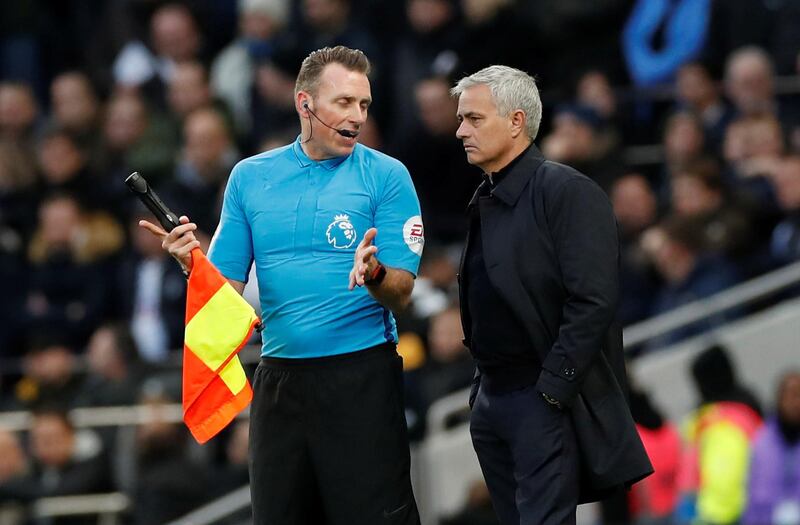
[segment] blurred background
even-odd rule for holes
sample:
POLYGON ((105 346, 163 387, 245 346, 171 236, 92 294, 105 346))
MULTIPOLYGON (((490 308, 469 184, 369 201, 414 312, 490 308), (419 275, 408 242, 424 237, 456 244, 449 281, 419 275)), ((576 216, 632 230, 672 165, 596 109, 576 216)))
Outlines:
MULTIPOLYGON (((372 87, 374 104, 360 142, 399 158, 410 169, 421 203, 428 237, 411 308, 398 319, 416 494, 425 525, 497 524, 468 438, 466 396, 474 366, 462 341, 455 276, 467 224, 464 209, 480 179, 456 138, 456 103, 447 92, 456 79, 492 64, 514 65, 538 78, 545 118, 536 143, 548 158, 577 167, 602 186, 612 201, 620 229, 622 293, 619 310, 632 382, 631 408, 657 473, 631 492, 578 510, 582 524, 647 523, 800 523, 800 143, 800 0, 230 0, 5 0, 0 3, 0 399, 0 525, 73 524, 249 523, 246 414, 203 448, 187 438, 179 406, 185 279, 154 238, 135 225, 149 214, 128 193, 122 181, 133 170, 148 178, 171 208, 195 220, 206 244, 216 227, 223 188, 232 165, 244 157, 293 141, 300 129, 293 101, 294 79, 304 56, 321 46, 343 44, 364 50, 373 63, 372 87)), ((258 359, 257 343, 241 354, 251 371, 258 359)), ((258 302, 251 284, 244 295, 258 302)))

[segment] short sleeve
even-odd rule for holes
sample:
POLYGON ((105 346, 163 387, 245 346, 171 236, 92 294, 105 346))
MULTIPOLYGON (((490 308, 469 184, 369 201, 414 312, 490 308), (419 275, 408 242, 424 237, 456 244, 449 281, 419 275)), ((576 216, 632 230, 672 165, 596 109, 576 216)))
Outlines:
POLYGON ((247 282, 248 277, 253 258, 253 247, 251 229, 241 200, 241 168, 237 165, 233 170, 226 186, 220 220, 209 249, 209 259, 220 271, 226 278, 242 282, 247 282))
POLYGON ((408 170, 399 162, 389 172, 377 204, 375 214, 375 226, 378 232, 374 242, 378 248, 377 258, 386 266, 405 270, 416 276, 424 244, 424 230, 418 198, 408 170))

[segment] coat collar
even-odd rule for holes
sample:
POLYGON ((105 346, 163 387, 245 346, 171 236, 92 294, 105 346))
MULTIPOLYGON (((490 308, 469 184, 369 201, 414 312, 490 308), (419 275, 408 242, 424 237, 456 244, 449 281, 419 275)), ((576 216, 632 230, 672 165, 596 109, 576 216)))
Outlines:
MULTIPOLYGON (((513 206, 518 200, 529 180, 533 176, 545 159, 540 151, 535 144, 532 144, 510 171, 490 193, 495 196, 509 206, 513 206)), ((469 203, 468 209, 477 204, 481 190, 490 183, 485 179, 477 189, 469 203)))

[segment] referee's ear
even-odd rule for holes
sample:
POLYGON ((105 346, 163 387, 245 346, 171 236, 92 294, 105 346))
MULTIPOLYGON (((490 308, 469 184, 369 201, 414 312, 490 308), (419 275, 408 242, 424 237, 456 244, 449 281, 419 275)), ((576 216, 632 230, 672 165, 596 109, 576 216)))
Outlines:
POLYGON ((308 93, 301 91, 297 93, 295 102, 296 110, 300 116, 305 118, 309 116, 309 110, 313 110, 313 108, 310 108, 311 103, 311 99, 308 93))

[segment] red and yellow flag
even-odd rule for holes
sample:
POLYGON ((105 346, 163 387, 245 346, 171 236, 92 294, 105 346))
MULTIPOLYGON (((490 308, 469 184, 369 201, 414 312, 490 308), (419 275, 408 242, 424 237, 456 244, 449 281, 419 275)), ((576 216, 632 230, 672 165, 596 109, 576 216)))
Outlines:
POLYGON ((237 354, 246 343, 259 323, 259 319, 254 310, 228 282, 199 249, 192 250, 193 266, 188 282, 183 361, 183 408, 184 420, 192 434, 199 443, 204 443, 214 436, 236 417, 252 400, 253 393, 237 354))

